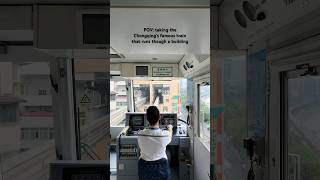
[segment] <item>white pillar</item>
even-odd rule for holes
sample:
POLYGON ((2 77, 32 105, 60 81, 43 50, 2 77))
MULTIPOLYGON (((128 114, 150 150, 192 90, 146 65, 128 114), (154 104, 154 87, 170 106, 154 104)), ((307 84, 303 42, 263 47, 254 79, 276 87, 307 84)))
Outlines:
POLYGON ((52 89, 53 107, 54 124, 55 132, 55 136, 56 148, 58 156, 64 160, 77 160, 76 151, 77 148, 76 143, 76 134, 74 108, 73 84, 72 65, 72 60, 68 58, 58 58, 55 60, 50 62, 52 81, 53 85, 52 89))

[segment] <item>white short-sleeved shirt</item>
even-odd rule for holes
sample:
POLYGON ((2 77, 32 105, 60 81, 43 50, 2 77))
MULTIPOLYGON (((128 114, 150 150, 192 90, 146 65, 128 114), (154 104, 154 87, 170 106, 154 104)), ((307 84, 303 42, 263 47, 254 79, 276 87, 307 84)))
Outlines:
POLYGON ((158 128, 146 128, 138 132, 138 143, 140 150, 140 154, 141 152, 140 158, 141 158, 146 161, 155 161, 163 158, 168 159, 166 153, 166 146, 170 143, 172 139, 171 135, 169 135, 169 131, 165 130, 162 130, 158 128))

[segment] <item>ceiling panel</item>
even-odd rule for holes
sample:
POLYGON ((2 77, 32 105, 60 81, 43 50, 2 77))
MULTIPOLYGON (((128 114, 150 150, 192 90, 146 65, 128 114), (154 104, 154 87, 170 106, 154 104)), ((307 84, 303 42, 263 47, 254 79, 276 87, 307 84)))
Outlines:
POLYGON ((111 6, 209 6, 210 4, 210 0, 110 0, 111 4, 111 6))
POLYGON ((111 62, 114 63, 119 62, 146 63, 150 62, 151 63, 179 63, 180 61, 184 56, 183 54, 124 54, 125 58, 121 59, 117 59, 111 58, 111 62), (156 58, 156 60, 153 59, 156 58))
POLYGON ((33 4, 38 3, 55 4, 109 4, 110 2, 110 0, 0 0, 0 4, 33 4))

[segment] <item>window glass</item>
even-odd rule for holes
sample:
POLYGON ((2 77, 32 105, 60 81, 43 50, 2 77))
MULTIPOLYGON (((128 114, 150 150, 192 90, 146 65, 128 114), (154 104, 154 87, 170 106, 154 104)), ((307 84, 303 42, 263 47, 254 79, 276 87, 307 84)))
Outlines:
POLYGON ((135 112, 144 112, 149 106, 154 105, 158 107, 161 112, 171 112, 178 113, 179 118, 180 117, 186 114, 185 105, 187 98, 187 82, 185 78, 180 80, 133 80, 133 89, 135 112))
POLYGON ((226 164, 224 164, 225 174, 226 178, 232 180, 242 179, 246 179, 248 174, 249 166, 249 159, 246 151, 243 147, 243 139, 247 138, 248 134, 247 121, 246 115, 247 113, 246 104, 247 104, 246 97, 247 91, 246 84, 247 80, 246 71, 247 71, 246 64, 246 55, 236 56, 227 58, 223 60, 223 109, 224 107, 222 125, 216 128, 222 129, 223 141, 223 153, 219 155, 222 156, 225 162, 229 162, 226 164))
POLYGON ((81 160, 104 160, 108 159, 109 154, 107 146, 107 142, 109 137, 110 132, 109 131, 110 127, 109 112, 110 93, 109 88, 110 84, 109 73, 101 71, 101 69, 97 70, 96 66, 101 66, 101 64, 108 64, 106 60, 100 60, 94 61, 78 59, 74 61, 75 80, 76 102, 77 107, 77 111, 80 133, 79 131, 80 138, 80 142, 79 147, 81 151, 81 160), (86 72, 88 68, 91 72, 86 72), (83 69, 86 69, 84 72, 83 69))
POLYGON ((320 112, 320 76, 307 76, 305 77, 297 78, 288 80, 288 110, 287 108, 288 126, 288 179, 311 180, 318 180, 320 177, 320 150, 319 146, 320 138, 320 124, 319 120, 320 112))
MULTIPOLYGON (((134 94, 135 112, 145 112, 146 109, 149 105, 150 107, 150 84, 144 84, 141 82, 138 82, 134 81, 133 88, 134 94)), ((147 83, 149 81, 144 81, 142 82, 147 83)))
POLYGON ((52 101, 49 63, 45 62, 21 62, 17 63, 9 62, 0 62, 0 167, 6 167, 1 169, 0 176, 6 179, 21 179, 21 177, 28 177, 28 179, 41 179, 45 180, 49 178, 49 163, 56 159, 54 136, 54 131, 52 111, 52 101), (38 167, 36 168, 29 168, 31 167, 38 167))
POLYGON ((127 90, 127 86, 126 81, 121 80, 117 81, 115 80, 111 80, 110 83, 110 100, 111 126, 124 126, 125 124, 125 114, 128 110, 128 103, 127 90))
POLYGON ((200 136, 209 148, 210 146, 210 85, 208 84, 203 84, 199 85, 199 118, 200 132, 200 136))

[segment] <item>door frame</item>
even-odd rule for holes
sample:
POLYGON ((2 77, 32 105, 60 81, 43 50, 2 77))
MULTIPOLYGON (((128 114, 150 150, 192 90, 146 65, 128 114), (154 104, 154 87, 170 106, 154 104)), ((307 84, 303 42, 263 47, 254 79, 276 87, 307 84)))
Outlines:
POLYGON ((287 149, 281 145, 287 143, 282 141, 286 138, 285 134, 287 133, 282 131, 286 126, 285 118, 286 110, 284 104, 287 100, 287 98, 283 93, 287 87, 286 78, 291 77, 294 73, 298 73, 297 67, 302 65, 307 64, 311 67, 318 66, 320 65, 320 36, 317 36, 282 48, 274 50, 268 53, 267 59, 268 63, 267 74, 267 109, 266 113, 267 119, 267 148, 268 168, 267 179, 272 180, 285 180, 286 174, 285 164, 286 160, 283 153, 287 149))
MULTIPOLYGON (((281 79, 281 123, 281 145, 281 168, 282 172, 281 176, 284 180, 288 179, 288 132, 289 134, 288 127, 289 122, 288 111, 288 98, 289 100, 288 93, 289 88, 288 85, 288 81, 291 79, 296 79, 305 77, 309 77, 307 76, 302 76, 302 74, 306 72, 306 69, 296 69, 298 70, 288 71, 282 72, 281 79)), ((317 72, 320 72, 320 66, 317 65, 313 68, 315 68, 317 72)), ((319 75, 315 75, 320 77, 320 73, 319 75)))
POLYGON ((200 98, 199 89, 201 85, 204 82, 208 82, 210 86, 211 85, 210 78, 210 73, 207 73, 207 74, 194 78, 194 82, 193 84, 194 88, 193 93, 194 91, 194 103, 193 107, 195 107, 194 110, 194 115, 193 120, 197 120, 198 121, 194 121, 193 125, 194 129, 194 133, 195 137, 200 137, 200 123, 199 116, 200 106, 199 108, 200 102, 200 98))

